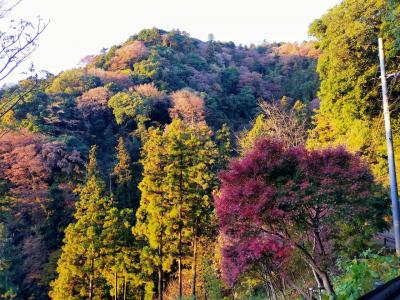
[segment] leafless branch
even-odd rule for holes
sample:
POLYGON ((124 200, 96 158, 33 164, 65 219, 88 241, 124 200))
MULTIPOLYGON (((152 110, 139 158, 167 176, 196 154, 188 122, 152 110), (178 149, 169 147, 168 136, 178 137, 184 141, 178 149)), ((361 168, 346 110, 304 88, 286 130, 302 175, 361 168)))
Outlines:
POLYGON ((307 118, 300 116, 298 112, 293 108, 284 108, 280 105, 276 103, 269 103, 264 101, 260 103, 260 107, 267 120, 268 131, 268 135, 281 141, 285 143, 289 147, 295 147, 304 144, 307 138, 307 118))
POLYGON ((13 9, 23 0, 19 0, 14 3, 15 4, 8 5, 8 2, 5 0, 1 0, 0 3, 0 19, 2 19, 6 17, 8 13, 10 13, 12 9, 13 9))
POLYGON ((44 23, 39 17, 36 25, 26 21, 20 21, 20 23, 12 28, 9 33, 0 33, 0 82, 7 77, 36 50, 38 45, 37 42, 38 38, 43 32, 49 24, 48 22, 44 23))
MULTIPOLYGON (((47 27, 49 23, 38 17, 37 21, 35 24, 29 21, 23 20, 16 22, 12 19, 8 20, 11 12, 16 6, 20 4, 22 0, 17 0, 10 3, 6 0, 0 0, 0 19, 1 21, 9 24, 7 31, 0 30, 0 83, 12 73, 16 70, 16 68, 29 58, 32 53, 36 50, 38 46, 37 42, 39 37, 47 27)), ((22 90, 20 88, 16 88, 13 92, 5 97, 0 97, 0 119, 3 117, 19 103, 23 101, 26 97, 36 89, 38 85, 38 79, 36 75, 30 78, 32 84, 31 86, 22 90)))
POLYGON ((39 82, 37 77, 35 77, 31 86, 23 91, 24 92, 16 91, 13 92, 13 96, 7 99, 3 99, 0 103, 0 119, 3 117, 18 104, 24 100, 27 96, 35 90, 37 89, 38 85, 39 82))

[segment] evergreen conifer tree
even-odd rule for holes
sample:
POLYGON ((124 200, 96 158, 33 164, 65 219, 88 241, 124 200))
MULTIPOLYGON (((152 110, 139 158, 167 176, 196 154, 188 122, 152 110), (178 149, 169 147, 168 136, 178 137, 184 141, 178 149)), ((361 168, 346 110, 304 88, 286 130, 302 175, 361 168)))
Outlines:
POLYGON ((93 146, 90 151, 89 162, 87 166, 87 179, 85 185, 79 189, 79 200, 76 204, 76 211, 74 215, 76 221, 68 226, 65 232, 64 244, 61 256, 58 262, 58 277, 52 284, 52 289, 49 296, 53 299, 68 300, 85 298, 92 299, 104 299, 109 292, 106 282, 101 273, 104 263, 101 253, 103 243, 102 238, 102 233, 105 219, 111 207, 111 199, 105 195, 105 184, 99 174, 96 159, 96 146, 93 146))
MULTIPOLYGON (((158 299, 162 300, 164 287, 164 272, 169 271, 172 264, 171 248, 173 245, 171 231, 166 229, 171 227, 172 220, 170 216, 171 204, 166 197, 164 184, 165 176, 165 164, 166 157, 164 149, 164 144, 162 132, 156 129, 150 129, 147 141, 144 145, 142 150, 143 178, 139 186, 141 193, 141 199, 140 206, 136 214, 137 221, 133 231, 136 237, 146 242, 141 252, 141 262, 142 268, 150 276, 157 271, 157 291, 158 299)), ((153 295, 152 286, 148 284, 146 290, 146 299, 152 299, 153 295)))
POLYGON ((144 168, 144 177, 139 186, 142 193, 141 204, 137 214, 138 223, 135 228, 135 233, 145 239, 148 243, 148 247, 143 250, 144 256, 148 257, 152 255, 153 260, 158 270, 158 288, 159 300, 162 296, 162 273, 169 270, 173 261, 177 261, 179 292, 178 298, 182 298, 182 272, 185 263, 189 261, 192 255, 193 281, 193 294, 195 294, 196 274, 196 263, 197 239, 204 225, 208 221, 212 211, 210 200, 216 181, 214 169, 218 150, 215 144, 211 139, 211 130, 205 125, 197 124, 189 126, 176 118, 170 125, 166 127, 163 133, 159 130, 150 131, 149 138, 144 147, 144 159, 142 160, 144 168))
POLYGON ((132 162, 129 154, 126 148, 124 139, 121 136, 118 141, 117 152, 117 163, 114 168, 112 175, 114 176, 116 185, 117 185, 116 190, 117 206, 123 208, 134 208, 135 204, 133 203, 134 195, 134 187, 132 169, 132 162))

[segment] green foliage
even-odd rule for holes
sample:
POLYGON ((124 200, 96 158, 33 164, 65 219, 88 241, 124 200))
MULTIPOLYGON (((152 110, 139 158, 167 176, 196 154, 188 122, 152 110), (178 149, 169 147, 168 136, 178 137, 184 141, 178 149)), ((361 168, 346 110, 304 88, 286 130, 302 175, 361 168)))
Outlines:
POLYGON ((12 280, 18 270, 15 269, 18 264, 17 263, 19 259, 18 251, 12 243, 12 239, 6 227, 5 223, 0 223, 0 297, 3 299, 14 299, 17 294, 18 287, 12 280))
POLYGON ((123 294, 123 277, 129 286, 127 293, 127 298, 136 297, 142 293, 142 287, 145 282, 139 261, 139 249, 141 245, 138 244, 131 233, 133 216, 133 211, 130 209, 124 209, 120 210, 115 207, 110 209, 105 218, 101 237, 103 246, 101 250, 104 266, 103 264, 101 272, 107 282, 109 287, 112 287, 110 294, 114 296, 117 289, 119 295, 123 294), (118 286, 115 286, 114 282, 115 274, 119 277, 118 286))
POLYGON ((138 84, 147 83, 153 80, 157 80, 159 78, 161 70, 161 65, 159 53, 155 50, 151 50, 147 59, 141 61, 134 64, 133 81, 138 84))
MULTIPOLYGON (((27 199, 26 207, 37 206, 40 213, 34 216, 20 208, 13 198, 3 205, 12 209, 12 220, 6 220, 6 226, 19 234, 9 236, 19 251, 26 251, 14 264, 16 270, 29 267, 29 274, 23 270, 10 274, 22 298, 41 297, 48 293, 48 282, 53 280, 59 286, 80 280, 75 289, 87 295, 90 260, 88 248, 99 249, 111 257, 111 245, 98 244, 101 239, 117 240, 123 244, 118 251, 132 255, 114 255, 127 266, 116 269, 111 260, 95 257, 94 265, 97 273, 96 286, 101 286, 103 296, 108 297, 115 289, 112 279, 114 269, 126 275, 133 292, 151 299, 155 285, 152 275, 160 263, 155 242, 149 232, 160 232, 157 222, 167 210, 172 217, 165 216, 167 230, 164 243, 163 271, 167 272, 166 281, 173 276, 176 269, 177 247, 176 236, 179 226, 184 226, 183 252, 185 269, 190 265, 194 231, 193 227, 196 217, 199 226, 197 234, 201 237, 215 234, 215 221, 212 217, 213 204, 209 197, 216 186, 216 173, 225 166, 233 151, 231 132, 244 127, 256 114, 258 98, 262 97, 270 99, 289 94, 316 96, 313 84, 315 57, 280 54, 281 44, 267 44, 251 48, 235 46, 232 42, 224 43, 213 40, 204 42, 190 37, 187 33, 175 30, 169 32, 154 28, 142 31, 125 42, 103 51, 84 67, 65 71, 55 76, 51 75, 40 80, 38 88, 27 95, 0 122, 0 138, 4 132, 23 129, 40 134, 52 141, 65 143, 68 151, 77 150, 76 155, 86 155, 91 145, 98 145, 98 166, 88 166, 87 178, 77 173, 47 176, 43 183, 48 185, 40 204, 27 199), (142 175, 138 157, 147 155, 145 150, 140 150, 149 137, 147 131, 150 126, 164 126, 170 123, 171 99, 173 93, 181 89, 191 89, 205 101, 201 115, 210 127, 192 128, 177 123, 159 131, 163 140, 159 149, 151 147, 168 169, 152 169, 156 174, 148 174, 148 189, 165 193, 150 204, 143 200, 144 210, 137 211, 146 227, 140 235, 140 246, 135 240, 125 239, 128 225, 134 222, 139 197, 138 184, 142 175), (99 206, 97 213, 85 209, 95 220, 83 214, 77 219, 72 217, 75 206, 79 209, 84 200, 99 206), (184 195, 181 219, 177 218, 177 201, 179 194, 184 195), (110 184, 113 195, 107 195, 109 187, 99 178, 107 173, 107 178, 113 172, 110 184), (71 192, 84 179, 86 183, 80 191, 79 200, 71 192), (184 172, 183 189, 177 188, 179 171, 184 172), (125 138, 125 150, 117 140, 121 135, 125 138), (63 271, 55 271, 58 257, 63 271), (143 92, 146 88, 155 91, 152 96, 143 92), (66 226, 64 250, 60 249, 66 226), (32 252, 43 253, 38 261, 32 252), (117 164, 114 150, 118 143, 117 164), (153 204, 154 216, 148 213, 153 204), (141 264, 140 270, 135 269, 139 260, 141 264), (221 129, 212 134, 210 128, 221 129), (35 245, 24 244, 26 239, 35 245), (126 207, 134 209, 127 213, 126 207), (137 85, 148 83, 147 87, 137 85), (185 158, 179 161, 181 153, 185 158), (142 249, 137 254, 136 247, 142 249), (83 258, 78 263, 76 257, 83 258)), ((8 99, 28 89, 29 78, 15 86, 0 88, 0 98, 8 99)), ((6 193, 14 187, 0 178, 2 192, 6 193)), ((53 153, 44 152, 42 160, 52 160, 53 153)), ((62 160, 52 167, 61 169, 66 161, 62 160)), ((16 146, 13 150, 28 153, 27 149, 16 146)), ((33 186, 38 178, 26 179, 33 186)))
MULTIPOLYGON (((170 230, 166 231, 172 222, 169 212, 170 206, 169 202, 164 199, 164 190, 163 183, 165 176, 165 157, 162 137, 162 133, 158 130, 151 129, 147 140, 143 147, 142 153, 143 157, 142 161, 143 167, 143 178, 139 186, 141 193, 141 199, 140 206, 136 213, 137 222, 133 230, 134 235, 140 240, 144 240, 146 243, 141 250, 140 260, 143 272, 147 273, 149 277, 158 269, 160 274, 164 271, 170 271, 172 263, 172 253, 176 250, 173 243, 170 230)), ((150 285, 146 284, 146 294, 151 300, 153 293, 154 284, 150 285)))
MULTIPOLYGON (((311 25, 310 32, 318 40, 316 45, 322 52, 318 62, 318 71, 321 81, 319 96, 321 100, 321 107, 315 119, 316 126, 312 133, 311 147, 326 147, 336 145, 344 145, 352 151, 358 152, 370 163, 375 175, 383 181, 387 173, 384 133, 383 122, 381 122, 381 92, 379 76, 378 50, 377 39, 378 35, 385 36, 385 43, 387 58, 387 70, 397 70, 397 59, 392 55, 396 38, 394 31, 385 29, 385 20, 387 19, 388 1, 382 0, 345 0, 311 25)), ((400 91, 398 83, 391 86, 391 98, 395 99, 400 91)), ((398 104, 394 103, 392 109, 394 122, 398 122, 398 104)), ((400 137, 396 131, 394 136, 395 150, 400 141, 400 137)), ((392 11, 398 10, 398 4, 392 4, 392 11)))
POLYGON ((52 290, 50 293, 51 299, 79 299, 83 297, 87 297, 89 293, 89 277, 93 282, 94 286, 97 286, 98 293, 94 299, 101 299, 108 294, 108 289, 104 280, 98 274, 102 267, 103 263, 103 258, 101 255, 104 240, 102 234, 105 219, 111 206, 110 199, 105 196, 105 184, 100 178, 96 160, 96 147, 92 147, 89 162, 87 168, 87 180, 85 185, 79 189, 79 194, 80 198, 76 205, 76 211, 74 215, 76 222, 70 224, 66 229, 64 243, 61 256, 58 262, 58 277, 52 284, 52 290))
POLYGON ((396 277, 400 276, 400 261, 398 257, 394 256, 384 256, 380 254, 375 254, 370 250, 363 252, 361 258, 357 259, 342 261, 338 260, 338 266, 342 274, 334 279, 335 290, 337 291, 338 299, 356 299, 372 290, 376 287, 376 284, 382 284, 396 277))
POLYGON ((128 208, 136 208, 137 204, 134 204, 133 202, 135 194, 134 189, 135 187, 133 179, 133 175, 132 168, 133 168, 132 161, 128 152, 126 148, 124 139, 121 136, 118 141, 117 152, 117 163, 114 168, 112 175, 114 176, 116 187, 116 195, 117 203, 119 207, 128 208))
POLYGON ((163 33, 162 31, 156 28, 151 28, 153 29, 144 29, 139 32, 136 36, 133 37, 136 39, 142 41, 146 43, 160 43, 161 41, 161 33, 163 33))
MULTIPOLYGON (((251 87, 247 86, 241 88, 237 94, 232 94, 224 99, 224 103, 226 106, 226 114, 229 120, 238 120, 242 121, 246 120, 246 122, 250 121, 255 115, 257 110, 258 104, 257 100, 251 87)), ((235 122, 235 125, 238 126, 238 122, 235 122)))
POLYGON ((51 85, 46 89, 46 93, 52 94, 63 93, 72 95, 77 96, 90 89, 97 87, 101 85, 101 81, 99 77, 87 75, 82 69, 73 69, 64 72, 59 75, 55 77, 51 85))
POLYGON ((386 18, 384 25, 384 32, 385 36, 394 37, 395 39, 391 45, 390 44, 388 55, 389 53, 389 58, 394 58, 399 56, 400 52, 400 28, 399 24, 400 16, 400 6, 398 0, 388 0, 388 6, 386 18))
POLYGON ((221 82, 223 87, 227 94, 231 94, 236 92, 237 88, 237 85, 239 81, 239 73, 237 69, 238 68, 230 67, 232 68, 228 68, 222 72, 221 77, 221 82))
POLYGON ((208 65, 206 60, 202 57, 197 54, 192 52, 188 54, 185 60, 186 63, 191 66, 200 71, 206 70, 208 69, 208 65))
POLYGON ((238 140, 239 145, 243 153, 253 148, 254 145, 256 141, 263 137, 264 137, 268 134, 268 130, 265 118, 266 117, 262 114, 261 114, 257 116, 257 117, 253 123, 253 124, 250 130, 243 131, 240 135, 239 139, 238 140))
POLYGON ((314 59, 310 58, 304 58, 305 61, 293 61, 293 70, 287 74, 283 72, 285 75, 283 79, 283 89, 287 91, 286 95, 294 99, 301 99, 311 101, 315 96, 315 91, 318 90, 320 82, 317 74, 313 72, 316 68, 316 63, 314 59))
POLYGON ((211 140, 211 131, 205 126, 189 126, 176 119, 163 131, 151 129, 147 140, 144 146, 142 163, 144 168, 143 178, 139 186, 142 193, 141 203, 137 213, 137 221, 134 232, 137 237, 144 240, 148 246, 142 249, 142 259, 147 260, 143 264, 148 266, 149 275, 158 271, 170 272, 173 261, 180 257, 187 258, 191 255, 187 245, 198 236, 209 221, 211 216, 211 197, 216 181, 214 170, 215 158, 217 151, 215 144, 211 140), (182 236, 180 241, 177 236, 182 236))
POLYGON ((216 270, 209 264, 204 260, 202 260, 203 267, 205 271, 204 272, 205 289, 207 294, 207 298, 211 300, 218 300, 223 299, 223 283, 219 277, 216 270))
POLYGON ((150 104, 148 100, 135 92, 130 93, 120 92, 115 95, 110 99, 108 103, 109 107, 113 109, 113 111, 117 124, 123 124, 131 120, 137 123, 143 122, 147 120, 150 112, 150 104))
POLYGON ((218 149, 218 157, 216 165, 217 166, 217 170, 221 170, 226 168, 227 165, 230 158, 232 157, 233 153, 233 147, 231 139, 231 132, 229 127, 225 124, 223 124, 223 125, 215 134, 215 142, 218 149))

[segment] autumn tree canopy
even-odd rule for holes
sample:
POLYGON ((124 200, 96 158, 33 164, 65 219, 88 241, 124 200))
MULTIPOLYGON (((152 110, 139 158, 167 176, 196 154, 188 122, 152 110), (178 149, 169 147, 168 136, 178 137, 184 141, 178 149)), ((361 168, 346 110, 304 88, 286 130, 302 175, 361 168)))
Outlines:
MULTIPOLYGON (((376 205, 374 198, 374 182, 372 174, 360 158, 349 153, 342 148, 313 151, 306 150, 302 146, 286 149, 282 143, 268 140, 260 140, 251 151, 241 158, 231 162, 227 171, 221 173, 220 178, 222 182, 221 191, 215 198, 216 211, 225 241, 224 252, 224 273, 227 281, 233 283, 252 264, 256 263, 266 255, 272 256, 274 262, 281 260, 290 265, 286 257, 298 253, 302 259, 316 274, 328 294, 334 294, 332 283, 329 273, 334 264, 332 258, 340 251, 351 251, 345 246, 353 237, 354 232, 369 237, 377 227, 384 225, 375 216, 383 212, 382 207, 387 208, 387 202, 376 205)), ((285 276, 283 267, 278 269, 285 276)))

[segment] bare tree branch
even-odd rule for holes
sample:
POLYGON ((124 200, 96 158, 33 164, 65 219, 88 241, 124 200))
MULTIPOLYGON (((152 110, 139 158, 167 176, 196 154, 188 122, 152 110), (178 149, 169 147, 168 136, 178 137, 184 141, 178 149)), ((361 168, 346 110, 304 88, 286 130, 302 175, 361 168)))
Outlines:
POLYGON ((49 23, 43 23, 42 19, 38 18, 37 24, 35 26, 31 23, 26 21, 20 21, 16 30, 11 30, 10 34, 3 34, 0 38, 0 82, 6 78, 37 49, 38 44, 37 43, 38 38, 43 32, 45 30, 49 23))
POLYGON ((253 122, 253 129, 245 130, 237 136, 240 152, 244 153, 252 148, 257 140, 264 138, 269 138, 280 141, 287 147, 294 147, 304 145, 307 139, 308 129, 310 122, 309 116, 304 105, 299 102, 299 105, 288 105, 284 103, 280 103, 284 100, 280 102, 274 102, 270 103, 265 101, 260 101, 259 106, 262 114, 253 122))
POLYGON ((23 0, 19 0, 17 1, 13 4, 7 7, 7 3, 8 4, 6 0, 1 0, 0 3, 0 19, 2 19, 6 17, 9 12, 19 4, 23 0))
POLYGON ((308 121, 307 118, 299 117, 299 113, 293 108, 286 109, 277 103, 260 102, 260 107, 267 120, 267 123, 270 131, 269 135, 284 142, 287 146, 292 147, 298 146, 304 144, 307 138, 308 121))
POLYGON ((0 119, 5 116, 6 113, 13 109, 16 105, 24 100, 26 96, 27 96, 35 90, 36 90, 38 86, 38 82, 39 82, 37 77, 35 77, 32 86, 22 92, 16 92, 16 95, 15 95, 9 99, 0 102, 0 119))
MULTIPOLYGON (((4 31, 0 30, 0 83, 16 70, 16 68, 28 59, 33 52, 37 49, 38 45, 37 41, 39 37, 48 26, 49 22, 45 22, 39 16, 34 24, 30 21, 22 20, 16 22, 12 19, 8 20, 13 9, 20 4, 22 0, 17 0, 10 4, 7 0, 0 0, 0 20, 4 23, 8 24, 8 28, 4 31)), ((33 82, 32 86, 23 89, 23 91, 17 87, 11 94, 6 97, 0 97, 0 119, 3 117, 19 103, 23 101, 27 95, 28 95, 36 89, 38 85, 38 80, 37 75, 30 78, 33 82)))

